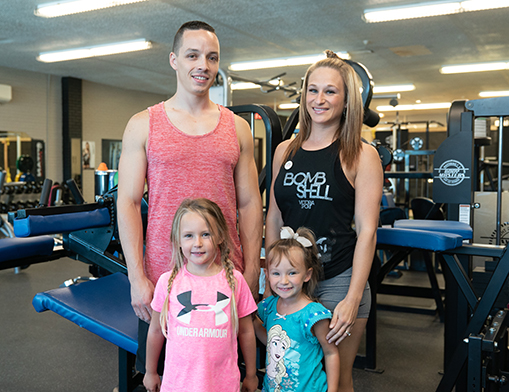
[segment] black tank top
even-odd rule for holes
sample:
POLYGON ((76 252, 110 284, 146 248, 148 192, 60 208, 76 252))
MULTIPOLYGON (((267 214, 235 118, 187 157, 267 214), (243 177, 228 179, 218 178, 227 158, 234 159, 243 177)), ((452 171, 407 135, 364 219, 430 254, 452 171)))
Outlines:
POLYGON ((282 165, 274 185, 274 193, 277 204, 281 212, 284 225, 296 230, 302 226, 309 228, 315 233, 324 270, 324 278, 329 279, 343 272, 352 266, 353 254, 356 242, 356 234, 352 227, 354 213, 355 191, 343 172, 339 158, 337 141, 323 149, 314 151, 298 150, 294 156, 282 165))

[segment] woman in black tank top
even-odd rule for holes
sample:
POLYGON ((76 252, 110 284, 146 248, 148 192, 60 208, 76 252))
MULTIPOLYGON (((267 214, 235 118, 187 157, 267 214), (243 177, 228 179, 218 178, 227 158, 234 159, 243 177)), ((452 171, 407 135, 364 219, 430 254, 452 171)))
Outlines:
MULTIPOLYGON (((367 313, 358 311, 367 283, 376 244, 376 234, 383 181, 383 175, 379 157, 375 149, 361 141, 363 106, 358 76, 351 66, 341 60, 332 51, 327 51, 327 58, 316 63, 309 68, 305 77, 300 106, 300 131, 295 139, 281 143, 276 149, 273 167, 274 173, 269 211, 266 220, 266 249, 279 238, 279 232, 282 226, 290 226, 295 230, 301 226, 309 227, 314 231, 321 248, 322 263, 324 268, 324 283, 351 273, 345 295, 338 293, 332 305, 333 316, 327 338, 338 345, 340 357, 340 380, 339 391, 353 391, 352 373, 353 365, 367 321, 367 313), (355 230, 351 227, 354 219, 355 230)), ((329 302, 331 297, 322 299, 329 302)))

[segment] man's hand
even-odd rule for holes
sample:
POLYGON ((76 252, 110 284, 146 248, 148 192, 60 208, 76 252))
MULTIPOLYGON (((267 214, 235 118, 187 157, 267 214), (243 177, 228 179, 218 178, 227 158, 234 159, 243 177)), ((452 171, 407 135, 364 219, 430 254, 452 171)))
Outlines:
POLYGON ((245 270, 243 275, 249 287, 256 302, 258 302, 259 296, 259 270, 252 268, 248 270, 247 269, 245 270))
POLYGON ((137 317, 146 322, 150 323, 151 319, 152 309, 150 305, 153 298, 154 286, 152 282, 144 276, 139 276, 131 282, 131 304, 135 313, 137 317))

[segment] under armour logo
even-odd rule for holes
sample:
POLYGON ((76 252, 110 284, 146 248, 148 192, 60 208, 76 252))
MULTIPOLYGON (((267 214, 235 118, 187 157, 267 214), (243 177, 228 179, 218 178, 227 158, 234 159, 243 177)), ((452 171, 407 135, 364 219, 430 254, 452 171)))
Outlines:
POLYGON ((215 312, 215 324, 216 326, 224 324, 228 321, 228 315, 222 310, 229 304, 230 300, 224 293, 217 292, 217 301, 215 305, 207 304, 192 304, 191 299, 192 291, 188 291, 182 293, 177 296, 179 303, 184 306, 177 316, 178 320, 186 324, 190 324, 191 320, 191 311, 208 312, 215 312))

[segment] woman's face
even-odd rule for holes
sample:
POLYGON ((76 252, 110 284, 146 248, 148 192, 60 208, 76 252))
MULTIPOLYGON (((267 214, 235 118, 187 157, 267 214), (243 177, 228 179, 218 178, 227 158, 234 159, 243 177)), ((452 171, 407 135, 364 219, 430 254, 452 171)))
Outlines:
POLYGON ((337 70, 327 67, 321 67, 316 69, 309 75, 306 99, 306 107, 309 114, 314 125, 332 125, 337 128, 345 106, 345 91, 343 79, 337 70))

